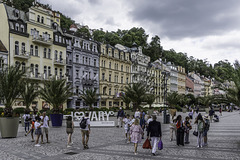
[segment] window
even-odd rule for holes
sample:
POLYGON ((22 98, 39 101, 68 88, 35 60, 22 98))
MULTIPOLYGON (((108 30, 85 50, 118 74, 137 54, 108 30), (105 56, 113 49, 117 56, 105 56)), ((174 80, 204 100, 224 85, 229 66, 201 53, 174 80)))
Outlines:
POLYGON ((30 55, 33 55, 33 45, 30 45, 30 55))
POLYGON ((89 75, 89 79, 91 79, 91 72, 89 72, 88 77, 89 75))
POLYGON ((59 43, 62 43, 62 38, 63 37, 59 36, 59 43))
POLYGON ((123 77, 121 77, 121 83, 123 83, 123 77))
POLYGON ((55 41, 58 42, 58 35, 55 35, 55 41))
POLYGON ((89 66, 91 62, 91 61, 90 57, 89 60, 89 66))
POLYGON ((76 62, 79 63, 79 55, 76 55, 76 62))
POLYGON ((25 52, 25 43, 22 43, 22 47, 21 52, 23 55, 25 52))
POLYGON ((83 55, 82 63, 84 64, 84 57, 83 55))
POLYGON ((44 77, 46 80, 47 76, 47 66, 44 66, 44 77))
POLYGON ((128 76, 126 79, 126 83, 128 84, 128 76))
POLYGON ((59 55, 59 59, 61 63, 63 59, 62 56, 62 51, 60 51, 59 55))
POLYGON ((103 67, 103 59, 101 62, 101 66, 103 67))
POLYGON ((94 67, 96 67, 96 59, 94 59, 94 67))
POLYGON ((109 106, 112 106, 112 101, 109 101, 109 106))
POLYGON ((50 60, 51 56, 51 49, 48 49, 48 57, 50 60))
POLYGON ((86 56, 85 60, 86 65, 87 64, 88 58, 86 56))
POLYGON ((47 58, 47 48, 44 48, 44 58, 47 58))
POLYGON ((34 35, 34 29, 31 29, 31 33, 29 34, 34 35))
POLYGON ((121 71, 123 71, 123 65, 121 65, 121 71))
POLYGON ((15 25, 15 30, 18 31, 19 31, 19 24, 17 22, 15 25))
MULTIPOLYGON (((76 86, 76 93, 78 96, 79 92, 79 86, 76 86)), ((79 105, 80 107, 80 104, 79 105)))
POLYGON ((50 78, 51 74, 51 67, 49 65, 48 70, 48 75, 50 78))
POLYGON ((55 69, 55 75, 57 76, 58 75, 58 71, 56 67, 55 69))
POLYGON ((62 69, 60 69, 60 79, 62 79, 62 69))
POLYGON ((41 17, 41 23, 44 23, 44 17, 41 17))
POLYGON ((105 79, 105 73, 102 73, 102 81, 106 80, 105 79))
POLYGON ((103 95, 106 95, 106 89, 108 88, 104 87, 103 90, 103 95))
POLYGON ((34 74, 34 64, 31 64, 30 67, 30 73, 34 74))
POLYGON ((94 52, 96 52, 96 46, 94 46, 93 49, 94 52))
POLYGON ((24 27, 24 25, 21 25, 21 32, 25 32, 24 27))
POLYGON ((38 46, 35 46, 35 56, 38 56, 38 46))
POLYGON ((104 68, 105 66, 105 60, 104 62, 104 68))
POLYGON ((76 78, 79 78, 79 70, 76 70, 76 78))
POLYGON ((111 62, 109 62, 109 69, 111 69, 111 62))
POLYGON ((58 52, 59 51, 55 50, 55 59, 57 62, 58 58, 58 52))
POLYGON ((26 66, 24 62, 22 62, 22 71, 24 71, 25 73, 26 66))
POLYGON ((111 74, 109 74, 109 82, 111 82, 111 74))
POLYGON ((19 55, 19 42, 17 41, 15 41, 15 55, 19 55))
POLYGON ((109 95, 111 95, 111 88, 109 88, 109 95))
POLYGON ((36 64, 35 67, 35 78, 38 78, 38 64, 36 64))
POLYGON ((40 15, 38 15, 37 18, 37 22, 40 22, 40 15))

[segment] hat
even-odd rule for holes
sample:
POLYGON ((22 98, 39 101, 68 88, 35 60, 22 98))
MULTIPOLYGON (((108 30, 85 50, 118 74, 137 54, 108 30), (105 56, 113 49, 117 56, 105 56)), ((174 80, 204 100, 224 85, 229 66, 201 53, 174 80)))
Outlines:
POLYGON ((204 119, 208 119, 208 115, 206 115, 205 114, 204 119))

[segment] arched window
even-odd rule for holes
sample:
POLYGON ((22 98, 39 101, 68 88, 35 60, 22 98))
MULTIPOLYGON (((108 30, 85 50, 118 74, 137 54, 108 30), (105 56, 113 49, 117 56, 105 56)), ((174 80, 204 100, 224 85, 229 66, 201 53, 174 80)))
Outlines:
POLYGON ((59 56, 60 63, 63 59, 62 58, 62 51, 60 51, 59 56))
POLYGON ((21 25, 21 32, 25 32, 24 27, 24 25, 21 25))
POLYGON ((59 43, 62 43, 62 38, 63 37, 59 36, 59 43))
POLYGON ((47 58, 47 48, 44 48, 44 58, 47 58))
POLYGON ((55 50, 55 60, 58 60, 58 52, 59 51, 55 50))
POLYGON ((35 56, 38 56, 38 46, 35 46, 35 56))
POLYGON ((35 67, 35 78, 38 78, 38 64, 36 64, 35 67))
POLYGON ((50 60, 51 56, 51 49, 48 49, 48 57, 50 60))
POLYGON ((62 69, 61 68, 59 73, 60 75, 60 79, 62 79, 62 69))
POLYGON ((19 55, 19 42, 17 41, 15 41, 15 55, 19 55))
POLYGON ((18 31, 19 31, 19 24, 17 22, 15 25, 15 30, 18 31))
POLYGON ((38 15, 37 18, 37 22, 40 22, 40 15, 38 15))
POLYGON ((33 55, 33 45, 30 45, 30 55, 33 55))
POLYGON ((55 35, 55 41, 58 42, 58 35, 55 35))
POLYGON ((41 17, 41 23, 44 23, 44 17, 41 17))
POLYGON ((23 55, 25 52, 25 43, 22 43, 22 47, 21 52, 23 55))

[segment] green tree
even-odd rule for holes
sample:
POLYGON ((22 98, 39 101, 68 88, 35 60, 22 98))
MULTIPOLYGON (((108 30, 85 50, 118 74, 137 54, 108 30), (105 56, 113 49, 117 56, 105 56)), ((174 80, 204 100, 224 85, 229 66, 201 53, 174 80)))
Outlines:
POLYGON ((213 102, 214 98, 213 96, 209 95, 210 96, 199 97, 199 103, 203 105, 208 108, 213 102))
POLYGON ((40 87, 40 89, 39 93, 42 99, 49 103, 53 108, 52 112, 57 114, 60 112, 60 108, 68 99, 68 98, 72 96, 72 91, 71 93, 72 88, 70 84, 66 84, 66 80, 64 79, 60 79, 52 78, 51 80, 47 81, 44 82, 44 87, 40 87))
POLYGON ((147 94, 145 97, 145 102, 149 105, 149 109, 153 108, 152 107, 152 105, 157 97, 155 94, 147 94))
POLYGON ((23 89, 22 87, 21 95, 23 99, 26 106, 26 111, 30 111, 30 106, 34 100, 36 97, 37 99, 38 94, 38 90, 37 92, 36 89, 38 86, 37 84, 35 85, 31 83, 26 80, 23 84, 24 84, 23 89))
POLYGON ((95 88, 94 90, 92 89, 88 89, 84 91, 81 91, 82 94, 81 97, 89 107, 90 110, 94 109, 92 108, 94 107, 92 107, 95 102, 97 101, 97 96, 95 88))
POLYGON ((160 38, 156 35, 155 37, 152 37, 152 39, 150 43, 151 44, 148 44, 146 48, 143 50, 145 54, 151 57, 151 61, 154 61, 162 57, 162 54, 163 50, 160 42, 160 38))
POLYGON ((66 16, 61 13, 60 20, 60 22, 61 28, 65 28, 65 29, 69 30, 70 26, 75 23, 75 21, 71 19, 72 18, 66 16))
POLYGON ((167 98, 167 102, 169 106, 174 108, 177 104, 178 105, 179 100, 179 96, 177 92, 170 92, 172 93, 168 93, 167 98))
POLYGON ((105 38, 105 32, 102 30, 95 30, 93 33, 93 40, 104 43, 105 41, 104 36, 105 38))
POLYGON ((26 13, 29 9, 33 4, 34 0, 12 0, 12 4, 14 7, 14 8, 25 11, 26 13))
POLYGON ((18 66, 13 66, 7 67, 0 71, 0 95, 2 100, 3 98, 3 102, 5 107, 4 112, 4 116, 9 117, 13 116, 13 111, 12 107, 17 98, 19 98, 21 91, 23 87, 23 80, 24 82, 23 76, 25 72, 20 69, 21 68, 20 65, 16 65, 18 66))
POLYGON ((147 92, 147 89, 144 83, 140 82, 139 83, 135 83, 127 85, 124 90, 126 96, 130 98, 132 103, 133 103, 133 109, 135 109, 139 108, 140 104, 144 101, 145 96, 147 92))
POLYGON ((84 27, 80 27, 82 28, 78 29, 76 33, 77 35, 89 40, 91 38, 92 38, 88 28, 84 27))
POLYGON ((129 106, 131 102, 131 99, 124 94, 124 95, 121 96, 122 101, 126 104, 126 109, 127 109, 131 108, 129 106))

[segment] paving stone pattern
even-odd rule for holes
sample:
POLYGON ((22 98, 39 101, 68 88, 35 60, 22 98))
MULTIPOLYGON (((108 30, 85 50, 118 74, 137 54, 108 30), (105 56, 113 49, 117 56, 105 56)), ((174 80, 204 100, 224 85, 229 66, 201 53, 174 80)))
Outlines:
MULTIPOLYGON (((107 160, 105 159, 113 160, 117 159, 121 160, 126 159, 130 160, 135 159, 180 159, 184 160, 197 159, 209 159, 220 160, 227 159, 235 160, 240 159, 240 115, 237 111, 230 113, 225 111, 220 118, 220 122, 216 123, 211 123, 210 130, 208 134, 208 138, 209 146, 202 148, 197 148, 197 141, 196 137, 192 135, 193 129, 190 134, 190 144, 183 146, 177 146, 175 141, 170 142, 169 131, 169 124, 162 124, 163 132, 163 136, 162 138, 164 146, 163 150, 157 152, 157 156, 151 156, 151 150, 146 150, 142 149, 143 140, 138 148, 138 155, 133 155, 134 149, 133 144, 126 144, 123 128, 92 128, 90 136, 89 145, 90 149, 84 151, 81 142, 80 128, 75 128, 73 135, 73 144, 71 148, 66 148, 67 136, 65 126, 58 128, 49 128, 50 144, 42 144, 41 147, 34 147, 34 142, 31 142, 31 136, 24 137, 24 127, 19 127, 18 137, 11 139, 0 139, 0 160, 32 160, 36 159, 55 160, 65 160, 69 159, 77 160, 81 159, 84 160, 88 159, 97 160, 107 160)), ((185 117, 187 113, 178 113, 185 117)), ((158 120, 162 121, 162 116, 158 116, 158 120)))

